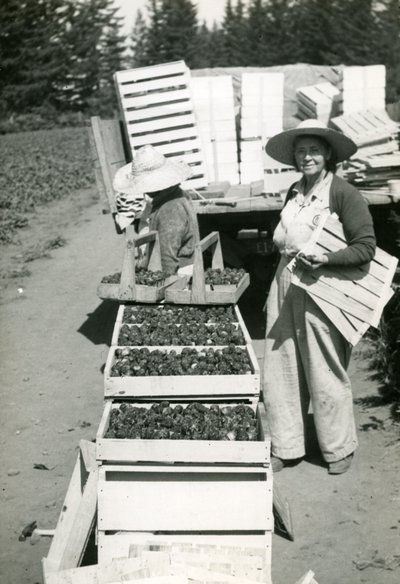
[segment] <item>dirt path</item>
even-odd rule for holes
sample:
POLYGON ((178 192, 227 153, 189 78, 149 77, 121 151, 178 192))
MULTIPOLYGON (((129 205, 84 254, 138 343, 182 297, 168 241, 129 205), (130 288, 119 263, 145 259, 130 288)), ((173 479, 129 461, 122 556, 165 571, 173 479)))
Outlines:
MULTIPOLYGON (((33 584, 42 582, 40 560, 47 552, 50 540, 43 537, 33 546, 30 541, 18 542, 18 534, 27 523, 36 520, 40 528, 54 528, 69 481, 80 438, 95 438, 103 406, 102 368, 105 362, 116 312, 115 304, 101 302, 96 295, 96 287, 102 275, 119 270, 123 243, 116 235, 109 215, 102 215, 100 202, 93 204, 92 194, 85 192, 66 202, 56 204, 40 219, 36 219, 22 237, 25 247, 39 242, 38 250, 47 237, 59 237, 66 239, 66 245, 50 252, 50 258, 37 259, 29 264, 30 277, 21 276, 2 281, 0 313, 1 336, 0 353, 2 371, 1 398, 1 478, 0 583, 5 584, 33 584), (50 470, 35 470, 34 463, 46 465, 50 470)), ((399 443, 391 445, 399 431, 390 423, 388 406, 379 406, 365 410, 360 404, 356 408, 358 425, 367 424, 373 415, 383 423, 374 423, 381 429, 359 432, 360 447, 351 472, 341 477, 330 477, 317 458, 276 475, 275 482, 291 503, 296 539, 291 543, 276 534, 273 538, 273 584, 292 584, 309 569, 314 569, 319 584, 397 584, 400 580, 400 568, 394 569, 399 548, 400 519, 399 468, 399 443), (367 567, 361 563, 369 561, 380 567, 367 567)), ((351 363, 355 398, 377 396, 377 385, 368 378, 363 351, 351 363)), ((24 273, 20 258, 15 260, 20 274, 24 273)), ((256 341, 256 350, 260 353, 262 342, 256 341)), ((13 253, 8 249, 6 255, 8 263, 13 253)), ((14 255, 24 253, 17 249, 14 255)))

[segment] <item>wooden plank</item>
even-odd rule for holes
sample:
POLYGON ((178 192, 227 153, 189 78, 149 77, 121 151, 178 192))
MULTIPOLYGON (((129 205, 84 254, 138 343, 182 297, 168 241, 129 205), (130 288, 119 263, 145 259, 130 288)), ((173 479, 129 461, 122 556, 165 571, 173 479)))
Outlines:
POLYGON ((96 468, 91 470, 80 501, 72 528, 67 538, 60 563, 60 569, 67 569, 73 567, 79 566, 86 548, 89 537, 94 525, 96 516, 97 498, 98 469, 96 468))
POLYGON ((159 467, 149 467, 148 471, 131 467, 116 467, 107 465, 101 469, 98 498, 99 502, 98 513, 99 529, 104 530, 141 531, 146 529, 153 531, 227 531, 266 530, 271 528, 271 515, 266 473, 247 468, 241 471, 237 468, 213 467, 211 473, 209 467, 173 467, 163 470, 159 467), (246 505, 238 505, 237 501, 246 501, 246 505))
POLYGON ((158 148, 159 144, 175 141, 176 142, 183 141, 185 142, 189 139, 196 139, 198 136, 198 131, 196 127, 183 128, 176 130, 171 130, 164 132, 154 132, 141 136, 136 134, 134 127, 128 126, 127 131, 130 137, 130 143, 133 150, 143 145, 150 144, 158 148))
POLYGON ((69 535, 73 528, 82 495, 81 484, 81 466, 80 453, 78 455, 71 478, 62 507, 57 523, 54 537, 52 539, 44 567, 48 571, 59 571, 65 547, 69 535))
POLYGON ((314 572, 311 570, 309 570, 305 575, 298 580, 297 579, 296 584, 318 584, 314 578, 314 572))
POLYGON ((115 194, 113 187, 113 181, 116 171, 126 163, 126 160, 124 151, 120 126, 118 120, 102 120, 98 117, 91 117, 91 129, 93 137, 96 154, 100 172, 95 174, 98 176, 98 186, 100 179, 102 183, 101 192, 104 192, 107 198, 111 213, 116 213, 115 194))

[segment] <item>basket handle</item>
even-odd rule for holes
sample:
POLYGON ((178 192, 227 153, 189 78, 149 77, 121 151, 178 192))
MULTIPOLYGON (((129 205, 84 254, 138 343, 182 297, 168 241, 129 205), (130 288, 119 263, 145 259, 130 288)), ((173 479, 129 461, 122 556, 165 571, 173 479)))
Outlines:
POLYGON ((135 275, 136 267, 135 248, 148 243, 148 248, 147 252, 148 258, 147 269, 154 271, 161 270, 161 257, 158 232, 152 231, 136 237, 135 228, 131 225, 126 228, 126 244, 121 273, 121 279, 119 289, 119 298, 122 300, 136 300, 136 282, 135 275))
POLYGON ((191 299, 193 303, 200 304, 206 304, 206 299, 205 278, 204 271, 203 254, 207 249, 211 248, 212 256, 212 269, 223 269, 224 267, 219 234, 218 232, 212 232, 201 240, 195 247, 191 299))

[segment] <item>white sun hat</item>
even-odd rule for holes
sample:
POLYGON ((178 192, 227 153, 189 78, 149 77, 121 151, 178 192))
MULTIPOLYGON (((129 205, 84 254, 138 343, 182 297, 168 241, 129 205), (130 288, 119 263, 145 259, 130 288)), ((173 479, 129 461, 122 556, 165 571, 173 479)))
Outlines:
POLYGON ((284 131, 274 136, 268 140, 265 149, 269 156, 282 163, 295 166, 294 151, 294 143, 295 139, 301 136, 315 136, 323 138, 331 147, 337 162, 341 162, 351 157, 357 150, 357 146, 350 138, 339 132, 329 128, 321 121, 314 119, 305 119, 296 128, 284 131))
POLYGON ((192 171, 190 167, 182 161, 174 161, 166 157, 159 151, 151 145, 145 145, 137 150, 134 154, 132 162, 120 168, 114 177, 113 186, 116 191, 126 193, 132 195, 141 195, 164 189, 179 184, 192 176, 192 171))

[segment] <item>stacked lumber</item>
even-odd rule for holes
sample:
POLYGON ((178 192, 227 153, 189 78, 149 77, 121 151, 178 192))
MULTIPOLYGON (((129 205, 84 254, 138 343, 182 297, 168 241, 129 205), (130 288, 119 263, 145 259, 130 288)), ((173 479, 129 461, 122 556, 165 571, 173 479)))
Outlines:
POLYGON ((264 149, 267 139, 283 130, 284 78, 284 73, 274 72, 272 73, 246 73, 242 74, 241 95, 240 155, 240 161, 241 183, 247 183, 262 179, 265 169, 282 167, 264 154, 264 149))
POLYGON ((201 77, 191 78, 190 85, 196 119, 206 165, 208 182, 228 181, 236 185, 239 181, 239 175, 233 90, 232 79, 230 75, 214 77, 201 77))
POLYGON ((317 119, 323 122, 327 125, 331 117, 336 116, 339 112, 339 104, 341 93, 333 84, 326 82, 310 86, 301 87, 296 90, 297 104, 297 116, 301 119, 317 119))
POLYGON ((201 188, 207 185, 206 172, 190 88, 190 73, 183 60, 170 63, 115 72, 114 78, 128 143, 132 152, 143 145, 150 144, 169 157, 184 161, 192 167, 193 176, 183 183, 184 188, 201 188))
POLYGON ((356 186, 365 195, 391 196, 391 183, 400 179, 400 153, 397 138, 399 127, 397 123, 390 119, 385 111, 371 109, 336 117, 331 120, 333 126, 352 139, 357 144, 358 149, 346 166, 345 170, 346 178, 356 186))

